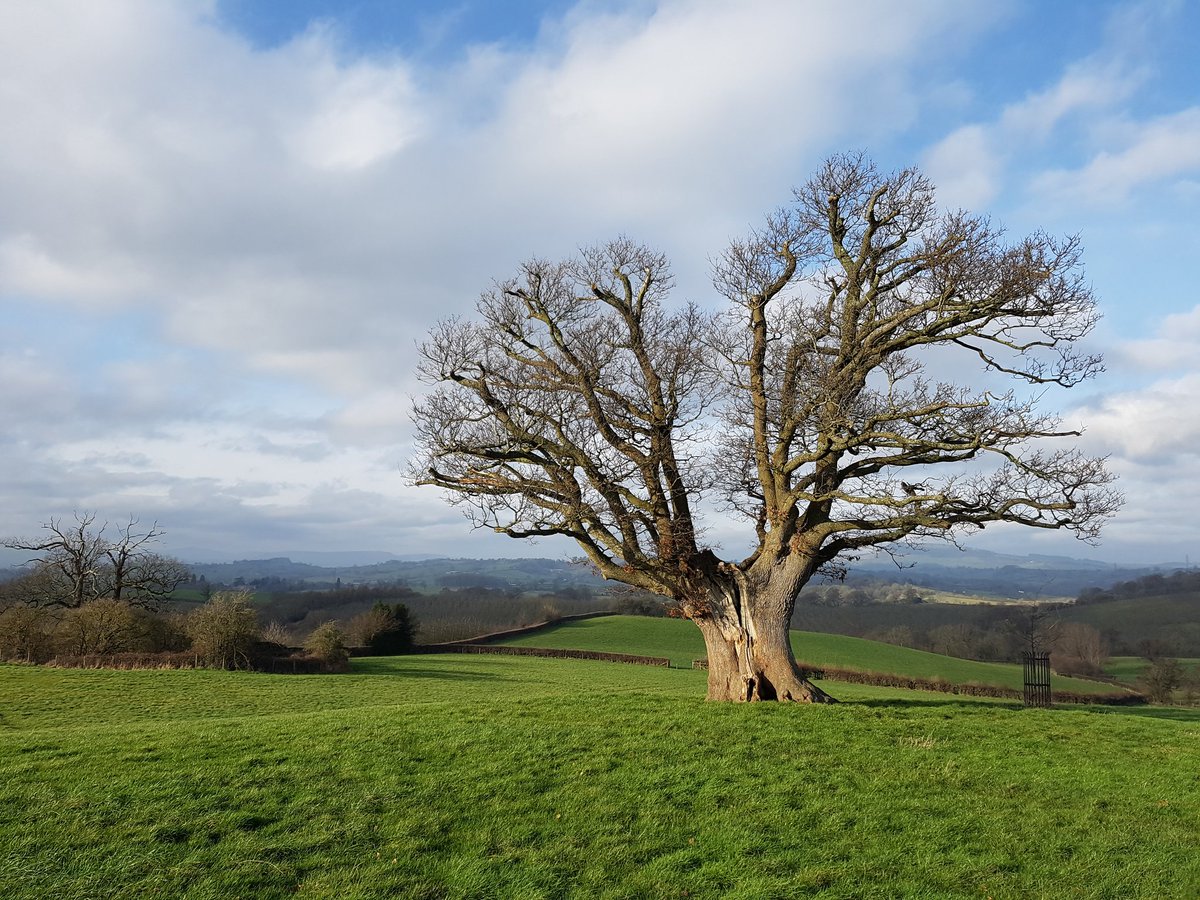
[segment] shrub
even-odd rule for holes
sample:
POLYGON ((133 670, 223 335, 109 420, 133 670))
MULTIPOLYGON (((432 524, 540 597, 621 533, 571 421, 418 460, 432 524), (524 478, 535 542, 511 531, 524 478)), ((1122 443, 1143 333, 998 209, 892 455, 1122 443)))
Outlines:
POLYGON ((207 603, 191 612, 187 620, 187 631, 192 641, 192 649, 207 665, 220 668, 249 668, 252 652, 259 630, 256 612, 251 604, 250 595, 239 592, 217 592, 207 603))
POLYGON ((378 601, 373 608, 354 617, 348 624, 348 630, 351 640, 358 646, 368 648, 373 655, 396 655, 410 651, 414 641, 415 623, 406 605, 402 603, 389 604, 378 601))
POLYGON ((316 628, 305 643, 305 648, 312 656, 321 661, 326 668, 335 671, 345 671, 348 667, 349 654, 345 644, 343 632, 334 622, 327 622, 316 628))
POLYGON ((190 647, 191 641, 187 631, 186 616, 176 613, 162 613, 134 608, 132 612, 134 617, 135 646, 137 650, 148 653, 185 651, 190 647))
POLYGON ((290 631, 278 621, 273 621, 266 626, 262 631, 261 636, 263 641, 277 645, 285 648, 292 645, 294 638, 290 631))
POLYGON ((137 622, 128 604, 108 597, 88 602, 79 607, 67 610, 62 616, 55 631, 55 641, 57 652, 75 656, 98 654, 109 654, 139 649, 134 645, 138 636, 137 622))
POLYGON ((563 615, 561 608, 555 600, 551 598, 547 598, 542 601, 539 606, 536 615, 535 622, 542 622, 553 623, 559 621, 563 615))
POLYGON ((390 627, 392 619, 387 605, 381 602, 375 604, 372 608, 356 615, 346 623, 346 630, 347 636, 354 646, 363 647, 370 647, 377 636, 385 631, 390 627))
POLYGON ((653 596, 639 593, 640 594, 627 594, 620 597, 615 606, 615 612, 622 615, 630 615, 650 617, 666 617, 668 611, 666 602, 653 596))
POLYGON ((1098 630, 1086 624, 1068 621, 1063 623, 1057 642, 1052 652, 1052 663, 1056 671, 1065 674, 1092 676, 1101 675, 1108 658, 1107 649, 1103 638, 1098 630))
POLYGON ((53 631, 55 622, 45 610, 23 605, 13 605, 0 611, 0 659, 39 663, 49 659, 53 651, 53 631))
POLYGON ((1182 668, 1176 659, 1168 658, 1161 658, 1154 661, 1140 677, 1146 692, 1153 703, 1168 703, 1172 702, 1174 691, 1182 685, 1184 673, 1182 668))

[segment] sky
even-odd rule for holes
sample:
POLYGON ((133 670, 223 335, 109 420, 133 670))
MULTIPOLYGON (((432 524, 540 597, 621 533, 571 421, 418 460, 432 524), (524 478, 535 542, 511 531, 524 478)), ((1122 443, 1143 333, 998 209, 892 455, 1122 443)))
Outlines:
MULTIPOLYGON (((1200 294, 1196 289, 1200 195, 1200 3, 1157 1, 838 2, 686 0, 387 2, 379 0, 5 0, 0 18, 0 536, 36 534, 46 520, 94 510, 101 520, 159 522, 165 552, 197 560, 345 549, 476 557, 576 555, 568 544, 522 542, 471 529, 435 490, 407 484, 416 345, 441 317, 470 314, 479 294, 531 256, 556 258, 622 233, 660 249, 673 260, 677 300, 715 305, 709 260, 781 205, 830 153, 863 149, 885 170, 918 164, 938 186, 940 203, 988 214, 1017 236, 1037 230, 1082 236, 1086 271, 1105 317, 1089 343, 1108 360, 1102 377, 1046 399, 1090 452, 1108 455, 1128 503, 1094 548, 1063 535, 989 528, 971 547, 1147 563, 1200 558, 1200 294)), ((737 548, 745 533, 717 520, 709 532, 723 548, 737 548)))

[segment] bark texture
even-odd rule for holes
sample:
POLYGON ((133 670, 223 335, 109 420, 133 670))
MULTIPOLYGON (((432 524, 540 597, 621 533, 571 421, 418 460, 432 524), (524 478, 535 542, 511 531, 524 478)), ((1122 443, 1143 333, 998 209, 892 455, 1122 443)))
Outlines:
POLYGON ((790 620, 798 590, 796 565, 771 567, 765 574, 752 568, 748 573, 718 560, 713 554, 700 554, 693 563, 699 572, 691 591, 679 603, 680 610, 698 626, 706 643, 708 666, 708 700, 743 702, 766 701, 835 702, 832 697, 808 680, 796 664, 790 641, 790 620))
POLYGON ((778 633, 787 633, 787 623, 781 623, 768 617, 763 621, 732 622, 727 619, 696 621, 706 642, 708 665, 707 700, 714 701, 751 702, 765 701, 836 702, 833 698, 806 678, 797 666, 788 640, 778 633))

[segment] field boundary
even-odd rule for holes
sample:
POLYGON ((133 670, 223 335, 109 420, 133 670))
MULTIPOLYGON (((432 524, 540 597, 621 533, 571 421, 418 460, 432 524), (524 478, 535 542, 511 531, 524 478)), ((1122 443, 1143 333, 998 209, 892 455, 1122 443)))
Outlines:
MULTIPOLYGON (((931 679, 918 677, 815 665, 797 660, 797 665, 806 673, 806 677, 885 687, 893 687, 970 696, 1023 700, 1023 692, 1017 689, 971 682, 957 683, 938 678, 931 679)), ((1099 705, 1143 705, 1149 701, 1143 694, 1128 690, 1106 694, 1090 694, 1052 689, 1052 697, 1056 702, 1099 705)), ((693 669, 707 669, 707 658, 693 659, 693 669)))
MULTIPOLYGON (((420 646, 430 648, 485 644, 497 640, 526 635, 567 622, 584 620, 599 617, 619 615, 619 612, 612 610, 602 610, 561 616, 553 619, 516 628, 493 632, 462 639, 420 646)), ((436 650, 420 651, 421 652, 437 652, 436 650)))
POLYGON ((670 659, 666 657, 657 657, 589 650, 553 648, 543 648, 490 644, 456 642, 444 644, 414 646, 413 653, 452 653, 505 655, 605 661, 670 668, 670 659))

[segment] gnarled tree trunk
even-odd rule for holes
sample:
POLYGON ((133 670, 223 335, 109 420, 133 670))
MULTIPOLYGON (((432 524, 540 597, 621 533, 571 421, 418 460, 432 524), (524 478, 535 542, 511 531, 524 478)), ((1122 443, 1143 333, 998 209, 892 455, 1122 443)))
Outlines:
POLYGON ((690 615, 705 638, 708 664, 707 700, 746 702, 771 700, 828 703, 837 701, 805 678, 797 665, 790 645, 789 628, 794 596, 790 591, 768 584, 755 588, 728 577, 709 580, 707 603, 690 615))

